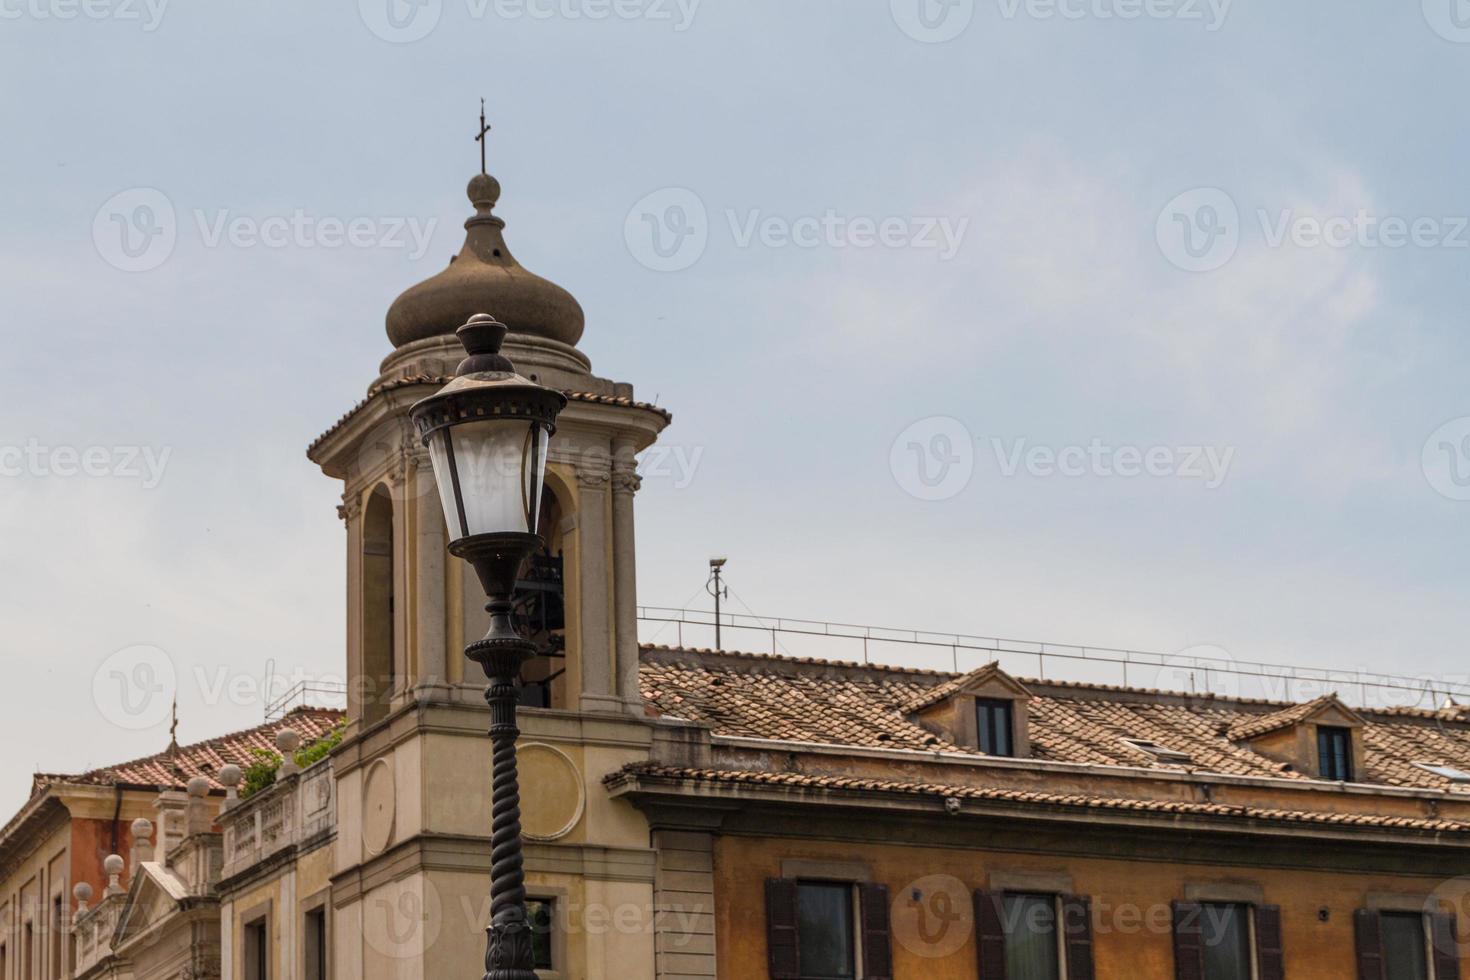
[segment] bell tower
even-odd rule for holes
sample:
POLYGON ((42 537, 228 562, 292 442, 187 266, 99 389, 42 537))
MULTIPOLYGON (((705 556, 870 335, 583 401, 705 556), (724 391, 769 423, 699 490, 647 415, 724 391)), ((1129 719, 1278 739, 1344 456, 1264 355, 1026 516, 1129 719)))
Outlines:
POLYGON ((355 732, 373 726, 410 701, 479 702, 485 677, 460 655, 465 644, 483 635, 489 623, 480 586, 458 561, 448 560, 446 530, 428 456, 413 430, 407 410, 448 381, 463 353, 454 331, 475 314, 488 313, 510 328, 503 349, 524 376, 565 393, 569 400, 550 446, 546 493, 537 528, 548 546, 526 565, 524 623, 543 653, 526 668, 525 705, 582 712, 640 714, 633 500, 639 485, 634 456, 651 445, 672 418, 666 411, 636 401, 631 385, 595 377, 588 357, 577 348, 586 323, 582 307, 568 291, 522 267, 505 243, 505 221, 494 213, 502 189, 495 178, 482 172, 469 181, 468 196, 475 213, 465 221, 466 241, 446 269, 400 294, 387 313, 387 335, 393 346, 361 402, 310 446, 307 456, 344 487, 339 514, 346 526, 348 714, 355 732))

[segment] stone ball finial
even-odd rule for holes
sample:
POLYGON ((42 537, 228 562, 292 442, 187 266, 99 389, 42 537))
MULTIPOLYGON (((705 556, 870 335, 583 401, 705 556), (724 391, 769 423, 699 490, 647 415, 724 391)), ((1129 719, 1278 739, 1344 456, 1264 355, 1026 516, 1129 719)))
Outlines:
POLYGON ((302 742, 301 737, 293 728, 281 728, 275 736, 275 744, 278 750, 284 755, 294 754, 300 747, 302 742))
POLYGON ((138 818, 130 824, 132 834, 135 840, 142 842, 146 841, 152 836, 154 828, 152 822, 145 818, 138 818))
POLYGON ((208 779, 202 776, 196 776, 188 780, 186 787, 186 791, 191 797, 198 798, 204 798, 208 793, 210 788, 210 784, 208 779))
POLYGON ((467 189, 467 195, 472 205, 479 211, 491 210, 497 204, 501 194, 501 185, 496 178, 487 174, 476 174, 469 182, 467 189))
POLYGON ((243 779, 243 770, 235 764, 227 764, 218 771, 217 778, 221 784, 230 789, 237 788, 243 779))
POLYGON ((94 889, 88 882, 78 882, 73 889, 73 895, 80 903, 86 903, 90 901, 94 894, 94 889))
POLYGON ((103 866, 104 872, 110 876, 117 876, 121 874, 125 866, 124 858, 120 855, 116 854, 110 854, 104 859, 103 866))

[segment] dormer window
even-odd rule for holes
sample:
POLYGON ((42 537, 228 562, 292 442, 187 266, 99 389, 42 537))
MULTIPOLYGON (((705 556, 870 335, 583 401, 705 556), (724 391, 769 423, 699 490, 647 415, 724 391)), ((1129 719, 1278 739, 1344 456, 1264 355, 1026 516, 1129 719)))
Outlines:
POLYGON ((1128 745, 1161 761, 1173 763, 1188 763, 1192 761, 1192 757, 1188 753, 1172 749, 1152 741, 1143 739, 1125 738, 1121 740, 1128 745))
POLYGON ((900 706, 900 711, 938 738, 973 752, 996 758, 1028 758, 1030 753, 1028 706, 1032 696, 1027 688, 1004 672, 997 663, 992 663, 923 691, 900 706))
POLYGON ((976 698, 975 703, 978 743, 979 750, 988 755, 1003 757, 1015 756, 1014 719, 1013 702, 1009 700, 976 698))
POLYGON ((1459 784, 1470 783, 1470 773, 1455 767, 1447 765, 1422 762, 1416 762, 1415 766, 1440 777, 1459 784))
POLYGON ((1317 733, 1319 764, 1319 774, 1324 779, 1345 782, 1353 782, 1352 734, 1349 729, 1337 727, 1318 726, 1317 733))

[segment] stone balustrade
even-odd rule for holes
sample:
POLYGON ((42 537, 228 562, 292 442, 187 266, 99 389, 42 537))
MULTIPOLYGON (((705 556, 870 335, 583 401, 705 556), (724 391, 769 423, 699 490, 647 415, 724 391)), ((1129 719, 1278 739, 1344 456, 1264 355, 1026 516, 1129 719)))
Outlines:
POLYGON ((222 812, 218 819, 224 838, 223 877, 228 879, 285 850, 331 832, 335 825, 334 782, 328 760, 322 760, 304 770, 279 776, 276 783, 222 812))
POLYGON ((111 955, 113 937, 126 903, 126 894, 114 894, 106 897, 95 906, 77 915, 73 923, 74 949, 74 976, 80 977, 85 975, 99 963, 111 955))

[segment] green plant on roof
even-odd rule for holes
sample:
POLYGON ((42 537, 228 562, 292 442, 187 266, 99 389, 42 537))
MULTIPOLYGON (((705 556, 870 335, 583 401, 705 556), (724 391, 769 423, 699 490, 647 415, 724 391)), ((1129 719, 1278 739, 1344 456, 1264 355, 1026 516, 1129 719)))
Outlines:
MULTIPOLYGON (((274 784, 283 759, 280 754, 270 750, 257 748, 250 750, 254 760, 244 770, 243 779, 239 795, 241 799, 247 799, 274 784)), ((341 741, 345 732, 346 724, 345 718, 324 735, 299 749, 293 756, 297 766, 304 769, 326 757, 341 741)))

